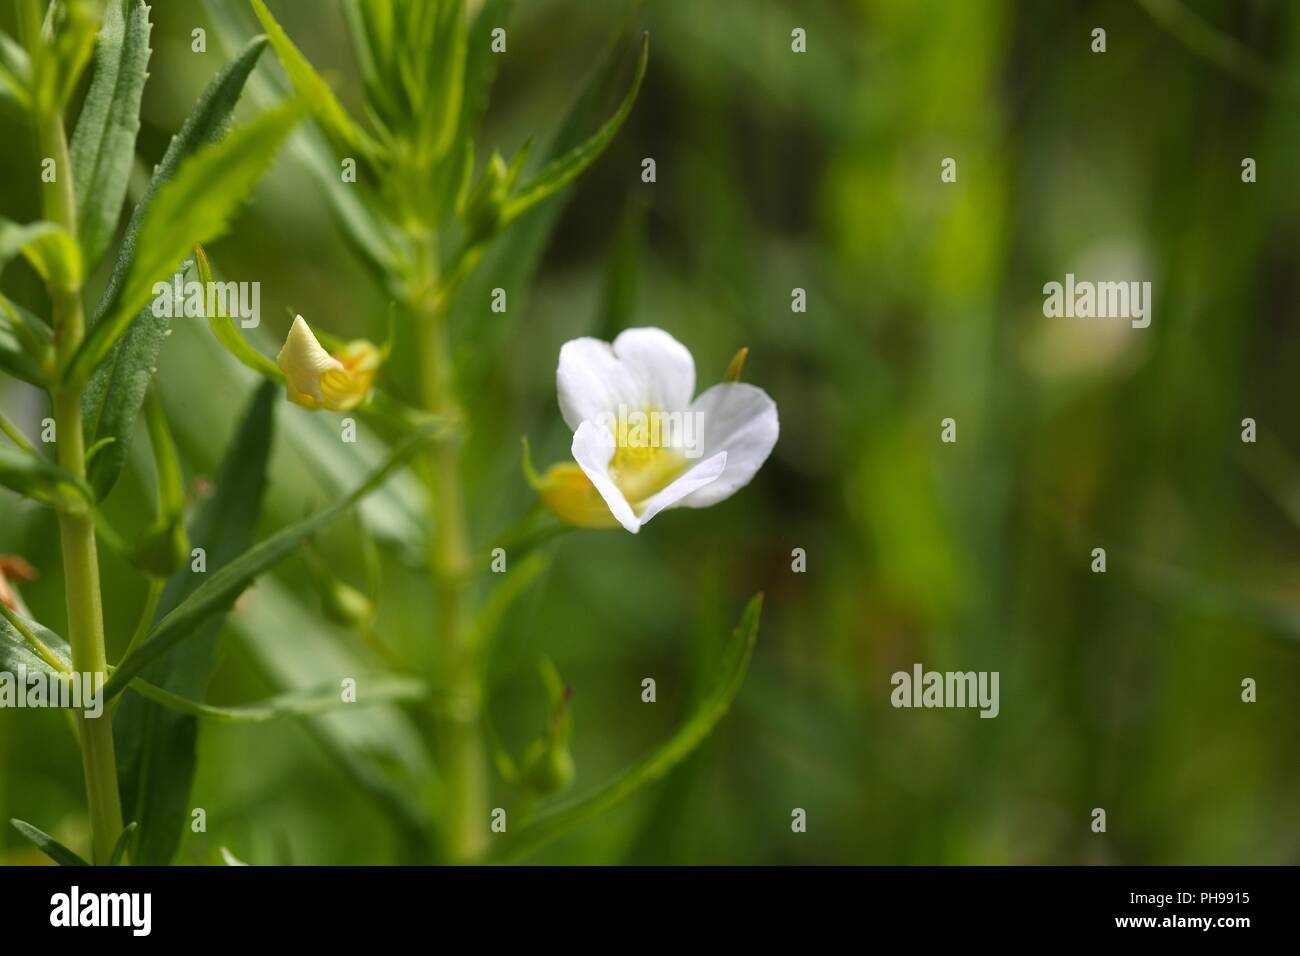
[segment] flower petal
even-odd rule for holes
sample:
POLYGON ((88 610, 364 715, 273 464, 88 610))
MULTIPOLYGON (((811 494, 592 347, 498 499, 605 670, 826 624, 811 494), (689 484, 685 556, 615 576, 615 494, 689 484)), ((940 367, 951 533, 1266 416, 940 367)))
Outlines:
POLYGON ((627 329, 617 336, 612 346, 615 355, 638 384, 642 392, 640 410, 683 411, 688 407, 694 394, 695 382, 695 368, 692 355, 685 346, 664 330, 650 327, 627 329))
POLYGON ((680 506, 698 508, 710 506, 728 498, 750 481, 769 455, 778 438, 779 426, 776 405, 763 389, 746 383, 722 383, 707 389, 690 405, 690 411, 701 413, 702 447, 706 455, 715 455, 721 451, 727 452, 726 467, 719 477, 678 502, 680 506))
POLYGON ((682 503, 683 499, 716 481, 724 472, 729 457, 727 451, 722 451, 695 466, 648 499, 639 509, 639 518, 641 525, 646 524, 660 511, 682 503))
POLYGON ((641 523, 620 490, 609 475, 608 467, 615 450, 614 437, 608 430, 589 421, 582 421, 574 434, 571 450, 574 458, 609 507, 612 514, 624 528, 633 533, 638 532, 641 523))
POLYGON ((285 373, 287 393, 290 400, 309 408, 319 407, 323 402, 320 386, 322 375, 329 371, 343 368, 343 364, 325 351, 302 316, 297 315, 276 360, 279 367, 285 373))
POLYGON ((583 421, 599 422, 604 416, 617 416, 620 404, 630 411, 680 411, 688 407, 694 388, 695 376, 694 361, 688 349, 666 332, 651 327, 625 330, 610 344, 588 337, 572 340, 562 345, 557 371, 557 390, 561 412, 569 428, 576 430, 583 421))

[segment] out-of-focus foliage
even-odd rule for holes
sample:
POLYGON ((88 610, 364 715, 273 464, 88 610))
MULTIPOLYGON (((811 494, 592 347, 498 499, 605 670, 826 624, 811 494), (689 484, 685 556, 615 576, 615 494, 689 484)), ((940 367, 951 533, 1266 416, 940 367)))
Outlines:
MULTIPOLYGON (((489 712, 503 748, 522 755, 552 706, 535 664, 545 654, 569 688, 574 787, 555 804, 583 797, 665 741, 710 690, 714 664, 748 597, 765 591, 762 637, 729 717, 685 764, 627 804, 528 857, 547 862, 1284 863, 1300 860, 1300 615, 1300 417, 1295 410, 1300 217, 1300 95, 1283 81, 1300 67, 1300 8, 1281 0, 1016 3, 1009 0, 654 0, 642 4, 535 0, 515 5, 481 143, 505 156, 560 122, 612 35, 646 27, 654 50, 635 111, 563 208, 524 216, 486 257, 456 299, 452 335, 475 428, 467 449, 474 542, 486 552, 533 504, 519 468, 519 435, 532 435, 539 463, 567 458, 569 437, 554 403, 555 356, 565 339, 659 324, 693 349, 702 382, 720 380, 738 347, 750 348, 743 373, 777 399, 783 430, 773 458, 746 490, 716 509, 665 514, 640 534, 577 530, 559 541, 494 637, 489 712), (1150 329, 1043 318, 1042 285, 1066 275, 1150 278, 1156 291, 1150 329), (999 670, 1001 714, 891 708, 890 675, 920 662, 932 670, 999 670), (958 443, 939 443, 942 418, 958 420, 958 443), (1107 573, 1089 573, 1092 548, 1107 548, 1107 573), (1242 56, 1215 56, 1202 26, 1242 56), (1108 833, 1090 832, 1092 808, 1107 808, 1108 833), (1259 442, 1240 442, 1242 418, 1259 422, 1259 442), (957 159, 957 183, 939 182, 944 157, 957 159), (1240 702, 1244 677, 1258 681, 1258 703, 1240 702), (1258 161, 1258 183, 1241 182, 1242 158, 1258 161), (791 833, 792 809, 807 810, 808 833, 791 833), (807 54, 790 52, 793 28, 807 30, 807 54), (808 312, 791 312, 791 289, 807 290, 808 312), (1107 53, 1088 48, 1096 26, 1107 29, 1107 53), (641 182, 642 158, 656 159, 657 183, 641 182), (508 313, 490 311, 495 287, 508 292, 508 313), (656 679, 657 703, 642 703, 643 678, 656 679), (806 549, 807 572, 791 572, 793 548, 806 549)), ((408 711, 395 706, 254 726, 201 719, 193 805, 207 808, 207 833, 185 835, 180 862, 217 862, 221 846, 250 863, 384 863, 420 858, 415 809, 438 784, 408 711)), ((305 555, 260 582, 225 619, 208 700, 235 703, 318 685, 350 660, 375 665, 394 653, 434 671, 433 598, 413 562, 422 507, 404 475, 359 508, 384 587, 367 632, 325 620, 317 571, 305 555)), ((210 255, 226 278, 262 282, 263 327, 248 336, 270 355, 296 313, 319 319, 338 336, 387 340, 389 293, 362 268, 297 149, 287 151, 210 255)), ((215 473, 256 384, 199 319, 176 319, 158 361, 158 384, 188 484, 215 473)), ((38 819, 60 844, 85 845, 84 797, 76 747, 58 713, 0 711, 0 818, 38 819)), ((258 541, 354 488, 386 455, 371 431, 344 452, 332 423, 290 406, 279 408, 258 541)), ((232 55, 202 3, 156 3, 132 202, 215 68, 232 55), (208 29, 208 53, 190 52, 195 27, 208 29)), ((21 593, 52 631, 65 632, 56 518, 0 491, 0 553, 21 554, 43 573, 21 593)), ((336 3, 269 5, 354 118, 361 115, 362 83, 336 3)), ((7 108, 0 76, 0 217, 39 220, 33 139, 7 108)), ((110 660, 121 655, 146 595, 135 569, 106 547, 101 554, 110 660)), ((140 428, 106 508, 112 524, 133 528, 154 511, 148 437, 140 428)), ((344 520, 313 543, 339 580, 365 589, 372 552, 344 520)), ((0 408, 31 436, 47 412, 38 391, 4 378, 0 408)), ((415 379, 409 330, 399 328, 384 379, 399 395, 415 379)), ((17 306, 42 306, 39 278, 15 260, 17 306)), ((33 860, 30 844, 6 829, 5 860, 33 860)), ((278 71, 265 55, 255 81, 278 71)), ((267 107, 241 107, 241 125, 267 107)))

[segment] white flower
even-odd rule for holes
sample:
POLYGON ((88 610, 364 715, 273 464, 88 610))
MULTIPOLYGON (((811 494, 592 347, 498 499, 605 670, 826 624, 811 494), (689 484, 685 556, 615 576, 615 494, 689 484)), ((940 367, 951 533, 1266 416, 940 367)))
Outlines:
POLYGON ((619 524, 633 533, 662 510, 673 507, 704 507, 721 502, 749 483, 774 446, 779 432, 776 404, 762 389, 745 383, 726 382, 710 387, 694 399, 695 369, 691 353, 668 333, 655 327, 624 330, 611 344, 592 338, 579 338, 563 344, 556 373, 559 404, 566 423, 574 430, 571 454, 619 524))

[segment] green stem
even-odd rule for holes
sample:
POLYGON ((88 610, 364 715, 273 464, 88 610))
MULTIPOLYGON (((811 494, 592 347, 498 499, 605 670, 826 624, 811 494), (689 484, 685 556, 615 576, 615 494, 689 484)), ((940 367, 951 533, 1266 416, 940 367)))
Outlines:
MULTIPOLYGON (((87 512, 62 510, 59 515, 65 578, 65 595, 73 669, 77 672, 107 674, 107 668, 94 518, 87 512)), ((97 718, 88 718, 80 711, 75 718, 80 739, 95 863, 109 864, 122 824, 111 718, 107 710, 97 718)), ((42 152, 55 160, 56 181, 42 196, 45 217, 76 235, 76 213, 71 164, 62 116, 54 112, 37 118, 37 130, 42 152)), ((59 465, 78 477, 85 478, 86 467, 80 386, 57 385, 53 395, 59 465)), ((52 290, 56 347, 61 366, 75 352, 86 331, 79 290, 52 290)))
MULTIPOLYGON (((477 660, 469 644, 466 592, 471 566, 463 496, 460 428, 449 428, 439 434, 426 453, 425 470, 434 532, 429 539, 429 561, 439 605, 439 653, 441 681, 457 704, 448 707, 440 726, 440 746, 445 773, 445 804, 442 810, 443 845, 451 862, 468 863, 480 859, 486 848, 488 813, 487 758, 482 725, 482 682, 477 660)), ((419 330, 419 360, 423 409, 452 423, 462 422, 462 411, 455 393, 444 308, 446 298, 437 291, 436 251, 430 238, 422 241, 424 274, 409 302, 419 330)))
MULTIPOLYGON (((66 600, 73 668, 76 672, 107 674, 98 563, 93 519, 87 514, 61 512, 59 516, 65 575, 66 600)), ((108 864, 122 826, 111 719, 107 710, 96 719, 77 713, 92 836, 94 862, 108 864)), ((85 475, 80 390, 58 392, 55 397, 55 414, 60 464, 77 475, 85 475)))

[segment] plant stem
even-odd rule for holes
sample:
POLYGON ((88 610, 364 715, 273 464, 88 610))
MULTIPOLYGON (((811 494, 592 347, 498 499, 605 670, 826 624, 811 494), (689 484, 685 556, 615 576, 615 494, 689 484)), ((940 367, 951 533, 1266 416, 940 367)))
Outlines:
MULTIPOLYGON (((59 516, 65 580, 65 595, 73 668, 76 672, 107 675, 107 667, 95 529, 91 513, 61 510, 59 516)), ((89 718, 79 711, 75 719, 78 727, 91 827, 94 863, 108 864, 122 827, 111 714, 106 710, 98 718, 89 718)), ((76 211, 70 158, 62 117, 57 112, 37 119, 41 150, 55 161, 56 182, 42 194, 45 218, 64 226, 72 235, 76 235, 76 211)), ((86 469, 80 386, 55 385, 53 396, 58 464, 76 476, 84 479, 86 469)), ((79 290, 52 290, 56 346, 61 368, 85 337, 84 317, 79 290)))
MULTIPOLYGON (((107 674, 98 562, 93 519, 88 514, 59 513, 64 564, 66 600, 73 669, 80 673, 107 674)), ((92 719, 79 712, 77 716, 92 835, 94 862, 108 864, 122 825, 110 711, 92 719)), ((59 463, 75 475, 84 476, 84 453, 80 389, 58 391, 54 399, 59 463)))
MULTIPOLYGON (((437 595, 439 610, 439 656, 442 682, 455 702, 442 719, 440 748, 445 772, 445 804, 442 811, 443 845, 450 862, 471 863, 481 857, 486 847, 488 808, 487 760, 482 725, 482 681, 477 659, 469 645, 466 594, 471 562, 468 546, 461 469, 461 427, 450 427, 439 434, 426 454, 426 478, 434 533, 429 536, 429 564, 437 595)), ((445 296, 438 295, 436 253, 431 240, 421 242, 423 278, 416 286, 410 302, 419 332, 419 360, 422 400, 425 410, 455 425, 462 420, 462 411, 456 396, 445 319, 445 296)))

